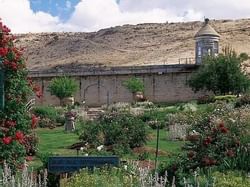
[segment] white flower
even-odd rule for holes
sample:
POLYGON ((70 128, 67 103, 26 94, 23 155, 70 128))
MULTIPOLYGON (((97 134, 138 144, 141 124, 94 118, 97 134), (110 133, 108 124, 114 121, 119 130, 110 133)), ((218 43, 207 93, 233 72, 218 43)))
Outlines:
POLYGON ((87 153, 85 154, 84 155, 84 156, 88 156, 88 153, 87 153))
POLYGON ((80 147, 80 150, 83 151, 85 149, 82 147, 80 147))
POLYGON ((124 168, 126 171, 128 166, 126 164, 125 166, 124 164, 124 168))
POLYGON ((101 145, 97 147, 97 150, 100 151, 104 148, 104 145, 101 145))
POLYGON ((233 123, 234 123, 236 122, 237 121, 231 118, 228 119, 233 123))

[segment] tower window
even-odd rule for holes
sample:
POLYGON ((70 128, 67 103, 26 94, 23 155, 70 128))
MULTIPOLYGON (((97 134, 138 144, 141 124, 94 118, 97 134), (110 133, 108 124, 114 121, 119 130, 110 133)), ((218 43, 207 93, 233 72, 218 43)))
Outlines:
POLYGON ((198 57, 201 57, 201 47, 198 47, 198 57))
POLYGON ((209 47, 208 51, 208 55, 211 56, 211 49, 209 47))

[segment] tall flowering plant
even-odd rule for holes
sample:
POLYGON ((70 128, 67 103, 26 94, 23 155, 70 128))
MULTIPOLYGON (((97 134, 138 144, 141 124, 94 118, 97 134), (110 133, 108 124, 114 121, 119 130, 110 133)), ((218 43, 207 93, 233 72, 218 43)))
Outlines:
POLYGON ((19 48, 15 47, 14 43, 15 37, 10 33, 10 29, 4 25, 0 19, 0 62, 2 67, 2 71, 4 71, 4 92, 5 104, 4 108, 0 112, 0 163, 2 163, 5 159, 9 165, 14 169, 21 167, 24 162, 26 155, 26 151, 25 146, 27 139, 26 137, 30 134, 31 128, 34 126, 32 118, 26 109, 26 104, 30 95, 34 90, 36 93, 40 94, 37 87, 33 85, 31 81, 28 78, 28 70, 27 72, 25 61, 22 54, 23 50, 19 48))

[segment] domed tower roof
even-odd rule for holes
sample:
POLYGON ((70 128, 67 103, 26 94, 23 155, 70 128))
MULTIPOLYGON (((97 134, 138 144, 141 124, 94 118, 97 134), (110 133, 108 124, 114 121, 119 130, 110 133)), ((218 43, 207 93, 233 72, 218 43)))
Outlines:
POLYGON ((211 36, 220 37, 220 36, 214 29, 214 28, 209 25, 209 19, 207 18, 206 17, 205 22, 201 29, 196 33, 195 38, 197 37, 204 36, 211 36))

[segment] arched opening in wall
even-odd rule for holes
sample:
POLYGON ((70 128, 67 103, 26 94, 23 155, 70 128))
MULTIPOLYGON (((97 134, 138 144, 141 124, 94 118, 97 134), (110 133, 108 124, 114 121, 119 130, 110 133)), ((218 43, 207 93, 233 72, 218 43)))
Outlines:
POLYGON ((86 87, 83 92, 83 100, 84 100, 86 105, 89 106, 96 106, 109 105, 111 100, 111 96, 109 90, 104 86, 97 83, 93 84, 92 84, 86 87))

